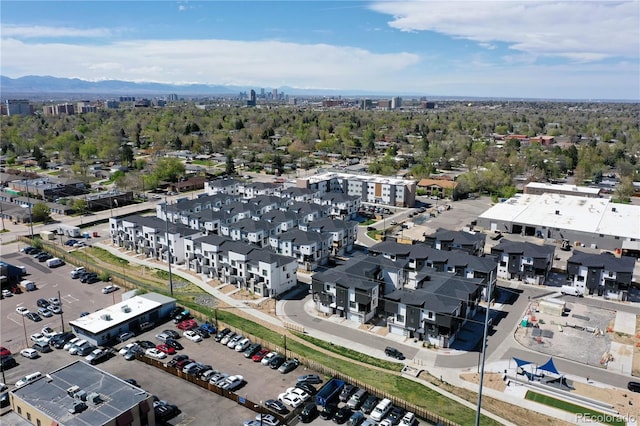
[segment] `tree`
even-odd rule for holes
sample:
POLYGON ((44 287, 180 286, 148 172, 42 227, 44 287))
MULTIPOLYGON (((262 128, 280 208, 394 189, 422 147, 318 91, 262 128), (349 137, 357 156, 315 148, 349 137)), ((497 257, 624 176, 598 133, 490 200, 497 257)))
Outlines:
POLYGON ((164 158, 160 159, 157 163, 154 171, 154 175, 160 180, 164 180, 173 182, 177 181, 178 177, 184 175, 185 170, 185 166, 178 158, 164 158))
POLYGON ((79 213, 81 214, 85 214, 87 210, 87 203, 85 199, 83 198, 78 198, 73 201, 72 207, 74 211, 79 213))
POLYGON ((226 164, 225 171, 227 175, 232 176, 236 174, 235 164, 234 160, 230 154, 228 154, 226 158, 226 164))
POLYGON ((129 145, 125 145, 121 147, 120 156, 121 162, 129 167, 132 165, 134 158, 134 153, 130 146, 129 145))
POLYGON ((45 203, 41 202, 34 205, 32 209, 32 220, 35 222, 46 222, 50 220, 50 214, 51 212, 49 207, 45 203))

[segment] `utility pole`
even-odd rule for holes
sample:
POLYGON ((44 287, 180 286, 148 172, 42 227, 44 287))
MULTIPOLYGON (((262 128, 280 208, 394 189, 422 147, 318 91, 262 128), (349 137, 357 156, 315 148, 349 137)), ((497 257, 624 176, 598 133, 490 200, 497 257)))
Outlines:
POLYGON ((62 332, 64 333, 65 332, 64 327, 63 311, 62 306, 62 301, 60 293, 60 291, 58 291, 58 299, 60 302, 60 316, 62 328, 62 332))
POLYGON ((481 355, 480 375, 477 408, 475 422, 475 426, 479 426, 480 424, 483 385, 486 354, 486 349, 488 334, 488 330, 490 314, 490 309, 492 298, 493 270, 491 271, 487 289, 487 305, 484 326, 482 343, 481 344, 481 355))
MULTIPOLYGON (((33 222, 31 205, 30 196, 28 185, 28 180, 29 180, 28 176, 25 177, 25 181, 27 196, 27 204, 29 213, 30 231, 31 240, 33 241, 34 236, 33 231, 33 222)), ((25 174, 26 172, 26 167, 25 169, 25 174)))
POLYGON ((169 277, 170 293, 173 298, 173 285, 172 272, 171 263, 172 259, 171 254, 171 249, 169 243, 168 221, 169 223, 168 215, 168 202, 165 196, 165 237, 167 248, 167 253, 168 267, 169 277))

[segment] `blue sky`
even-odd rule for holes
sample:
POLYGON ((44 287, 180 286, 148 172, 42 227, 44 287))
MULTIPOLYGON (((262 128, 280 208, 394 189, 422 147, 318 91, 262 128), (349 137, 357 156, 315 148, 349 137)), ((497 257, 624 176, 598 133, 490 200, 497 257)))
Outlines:
POLYGON ((631 1, 460 1, 243 1, 1 1, 0 6, 0 74, 14 78, 26 75, 46 75, 94 80, 114 79, 171 83, 227 84, 269 89, 286 86, 297 88, 440 96, 484 96, 522 98, 619 99, 640 100, 640 1, 631 1))

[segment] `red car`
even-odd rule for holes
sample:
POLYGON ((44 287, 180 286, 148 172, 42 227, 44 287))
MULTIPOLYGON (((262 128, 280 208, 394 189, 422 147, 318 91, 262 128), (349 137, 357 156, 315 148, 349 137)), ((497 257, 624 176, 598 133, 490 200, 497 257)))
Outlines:
POLYGON ((198 327, 198 325, 196 321, 191 319, 190 320, 186 320, 181 322, 177 324, 177 328, 181 329, 182 330, 191 330, 197 327, 198 327))
POLYGON ((255 362, 260 362, 264 357, 264 356, 270 352, 270 350, 266 349, 262 349, 252 357, 252 360, 255 362))
POLYGON ((157 346, 157 349, 164 353, 168 355, 172 355, 176 353, 176 352, 175 348, 172 347, 165 344, 161 344, 157 346))
POLYGON ((9 349, 0 346, 0 356, 4 357, 5 356, 11 355, 11 351, 9 349))

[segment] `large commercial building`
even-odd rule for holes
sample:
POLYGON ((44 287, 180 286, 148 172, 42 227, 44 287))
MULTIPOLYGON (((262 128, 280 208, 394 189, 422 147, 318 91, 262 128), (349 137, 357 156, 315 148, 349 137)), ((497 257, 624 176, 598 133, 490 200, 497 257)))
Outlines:
POLYGON ((120 335, 129 331, 139 331, 140 324, 147 322, 156 322, 167 317, 176 305, 176 300, 157 293, 147 293, 139 296, 135 296, 121 302, 79 318, 70 322, 73 332, 84 339, 95 345, 107 345, 120 335))
POLYGON ((347 195, 360 197, 363 202, 404 207, 411 207, 415 206, 416 186, 417 181, 379 175, 355 174, 332 172, 329 172, 297 179, 297 187, 306 188, 323 193, 336 192, 341 192, 347 195))
POLYGON ((477 220, 477 226, 488 230, 539 237, 548 240, 562 241, 567 240, 573 245, 609 250, 621 250, 624 241, 640 241, 640 206, 613 203, 610 199, 585 197, 551 193, 540 195, 520 194, 495 205, 480 215, 477 220))
POLYGON ((117 426, 122 425, 139 426, 156 424, 152 394, 134 386, 115 376, 79 360, 57 370, 53 371, 26 385, 10 392, 11 408, 28 423, 36 426, 51 425, 80 426, 117 426))

